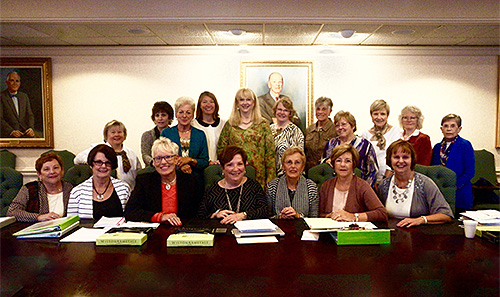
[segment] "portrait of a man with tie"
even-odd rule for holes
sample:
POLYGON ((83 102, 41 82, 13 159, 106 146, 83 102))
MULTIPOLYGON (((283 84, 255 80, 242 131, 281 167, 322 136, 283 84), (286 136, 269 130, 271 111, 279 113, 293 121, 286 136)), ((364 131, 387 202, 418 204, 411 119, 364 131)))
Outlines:
POLYGON ((1 129, 0 133, 2 138, 15 138, 26 137, 31 138, 35 137, 34 125, 35 119, 31 106, 29 97, 26 93, 19 91, 21 84, 21 78, 19 73, 13 71, 8 73, 5 81, 7 88, 1 92, 0 111, 1 125, 1 129))

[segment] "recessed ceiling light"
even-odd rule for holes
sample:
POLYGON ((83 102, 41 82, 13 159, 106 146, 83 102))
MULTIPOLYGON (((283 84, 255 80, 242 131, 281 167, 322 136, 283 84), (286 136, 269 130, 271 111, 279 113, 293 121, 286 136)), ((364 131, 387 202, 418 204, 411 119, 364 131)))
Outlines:
POLYGON ((142 34, 146 33, 146 31, 142 29, 136 28, 132 28, 130 29, 126 32, 133 34, 142 34))
POLYGON ((398 30, 392 31, 392 34, 397 35, 407 35, 415 33, 415 30, 411 29, 402 29, 398 30))
POLYGON ((351 29, 344 29, 339 32, 341 36, 345 38, 349 38, 353 36, 355 32, 355 30, 351 29))
POLYGON ((241 29, 232 29, 228 31, 233 35, 238 36, 245 34, 243 33, 246 33, 246 31, 241 29))

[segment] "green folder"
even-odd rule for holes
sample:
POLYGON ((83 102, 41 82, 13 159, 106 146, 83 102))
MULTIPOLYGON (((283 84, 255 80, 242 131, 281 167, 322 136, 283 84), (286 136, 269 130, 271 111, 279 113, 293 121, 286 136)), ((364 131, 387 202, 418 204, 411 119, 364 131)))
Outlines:
POLYGON ((13 234, 13 236, 21 236, 33 234, 47 233, 50 232, 62 231, 71 226, 75 224, 73 223, 79 222, 79 217, 80 216, 76 215, 71 217, 65 217, 48 221, 38 222, 13 234))
POLYGON ((383 244, 390 244, 390 230, 386 229, 382 229, 378 230, 376 229, 374 230, 347 230, 334 232, 330 233, 335 240, 338 245, 360 245, 383 244))

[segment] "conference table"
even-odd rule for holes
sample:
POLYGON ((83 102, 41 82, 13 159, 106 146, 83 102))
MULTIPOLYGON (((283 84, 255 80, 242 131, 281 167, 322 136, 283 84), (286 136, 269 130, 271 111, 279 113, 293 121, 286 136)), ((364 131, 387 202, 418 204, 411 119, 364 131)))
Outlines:
MULTIPOLYGON (((395 228, 391 233, 391 243, 384 245, 337 246, 330 234, 322 233, 318 241, 301 241, 302 230, 308 229, 303 220, 274 220, 286 234, 276 243, 239 245, 230 233, 216 235, 214 247, 171 248, 166 246, 166 238, 178 228, 161 224, 142 246, 97 246, 93 243, 60 243, 58 239, 16 239, 12 234, 30 224, 16 222, 1 229, 1 296, 249 296, 499 296, 499 246, 478 237, 466 239, 457 221, 443 225, 425 225, 407 229, 398 228, 395 221, 376 225, 382 228, 395 228)), ((219 222, 191 220, 184 227, 217 227, 219 222)), ((83 226, 92 227, 91 222, 82 222, 83 226)))

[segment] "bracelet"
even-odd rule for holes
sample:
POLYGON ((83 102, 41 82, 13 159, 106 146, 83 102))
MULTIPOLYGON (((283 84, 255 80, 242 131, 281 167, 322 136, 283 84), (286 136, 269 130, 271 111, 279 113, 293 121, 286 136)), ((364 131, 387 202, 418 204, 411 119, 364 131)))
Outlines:
POLYGON ((427 220, 426 216, 421 216, 424 220, 424 224, 428 224, 428 220, 427 220))
POLYGON ((355 218, 355 222, 359 222, 359 214, 357 213, 354 214, 355 218))
POLYGON ((246 212, 242 212, 244 216, 243 220, 244 219, 247 219, 248 217, 247 213, 246 212))

